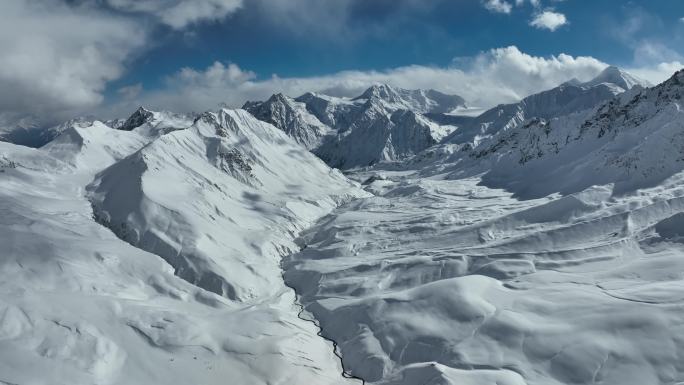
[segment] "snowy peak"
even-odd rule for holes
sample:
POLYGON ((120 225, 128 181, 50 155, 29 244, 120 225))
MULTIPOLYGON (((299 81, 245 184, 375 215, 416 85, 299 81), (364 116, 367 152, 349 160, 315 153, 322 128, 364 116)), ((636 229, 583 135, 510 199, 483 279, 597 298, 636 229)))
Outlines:
POLYGON ((154 118, 154 113, 148 110, 141 106, 121 125, 118 129, 125 131, 130 131, 150 121, 154 118))
POLYGON ((463 103, 463 98, 443 94, 432 90, 406 90, 381 84, 370 87, 359 97, 352 99, 339 98, 313 93, 307 93, 295 99, 279 94, 272 95, 266 102, 258 103, 249 102, 243 107, 259 120, 270 123, 279 128, 333 167, 348 168, 367 166, 384 161, 394 161, 411 156, 435 144, 454 129, 434 123, 424 117, 425 111, 450 110, 463 103))
POLYGON ((378 84, 370 87, 362 94, 352 100, 381 100, 391 105, 401 108, 409 109, 415 112, 423 113, 444 113, 452 111, 459 107, 465 107, 465 101, 462 97, 455 95, 448 95, 435 90, 410 90, 392 87, 386 84, 378 84))
POLYGON ((248 102, 242 107, 247 111, 260 120, 271 124, 285 132, 296 141, 308 149, 312 149, 318 147, 321 143, 323 137, 329 134, 331 130, 307 110, 306 105, 284 95, 280 93, 272 95, 266 102, 248 102))
POLYGON ((156 137, 176 130, 185 129, 191 126, 198 114, 192 113, 187 114, 181 113, 174 113, 166 111, 151 111, 141 106, 127 119, 123 122, 115 121, 108 124, 109 126, 118 130, 127 131, 135 131, 144 136, 149 137, 156 137))
POLYGON ((378 84, 370 87, 359 96, 353 99, 354 100, 369 99, 376 98, 384 100, 388 102, 394 103, 401 102, 402 99, 398 91, 386 84, 378 84))
POLYGON ((680 114, 680 101, 684 96, 684 71, 679 71, 666 81, 655 87, 632 93, 626 93, 601 106, 582 126, 582 133, 594 128, 600 137, 610 132, 614 133, 637 127, 659 115, 669 113, 674 117, 680 114))
POLYGON ((637 87, 612 98, 595 108, 549 119, 529 118, 514 126, 500 130, 464 152, 468 158, 453 175, 474 175, 486 172, 482 180, 487 187, 503 188, 525 198, 538 198, 552 193, 573 194, 594 185, 613 184, 612 190, 617 193, 631 192, 637 189, 653 187, 684 170, 684 119, 680 103, 684 96, 684 71, 680 71, 665 82, 655 87, 643 89, 637 87))
POLYGON ((424 117, 428 113, 444 113, 465 106, 464 98, 454 95, 447 95, 434 90, 408 90, 383 84, 377 84, 370 87, 358 97, 351 99, 335 97, 309 92, 295 99, 279 94, 272 95, 266 102, 248 102, 242 107, 260 120, 274 125, 311 151, 333 167, 350 168, 370 165, 383 161, 395 161, 415 154, 436 143, 454 130, 455 126, 438 124, 424 117))
POLYGON ((152 141, 148 145, 100 173, 89 189, 94 209, 99 221, 112 229, 121 238, 138 247, 160 256, 173 266, 178 276, 204 289, 234 300, 248 300, 256 294, 267 295, 274 283, 262 268, 278 272, 278 252, 293 247, 287 239, 277 234, 295 234, 295 229, 326 206, 332 206, 335 200, 361 193, 339 173, 333 171, 278 129, 256 119, 245 110, 224 110, 202 113, 188 129, 173 131, 152 141), (245 250, 266 250, 274 263, 268 265, 262 256, 239 250, 244 239, 251 239, 245 250), (309 210, 310 216, 300 218, 287 207, 296 207, 309 210), (260 271, 245 268, 258 260, 260 271), (255 217, 255 210, 265 215, 255 217), (174 225, 169 227, 169 217, 174 225), (196 228, 203 231, 187 231, 196 228))
POLYGON ((446 141, 450 143, 464 144, 469 143, 474 144, 497 133, 521 126, 527 121, 537 119, 542 119, 546 120, 581 112, 589 112, 611 99, 632 89, 636 90, 650 85, 649 83, 636 77, 617 67, 612 66, 606 68, 595 78, 588 82, 583 83, 576 79, 571 80, 549 90, 531 95, 516 103, 498 106, 485 112, 451 135, 446 141))
POLYGON ((590 81, 582 84, 582 86, 591 87, 603 84, 612 84, 616 85, 624 90, 630 90, 636 86, 647 87, 653 86, 647 81, 639 78, 615 66, 610 66, 605 69, 596 77, 590 81))

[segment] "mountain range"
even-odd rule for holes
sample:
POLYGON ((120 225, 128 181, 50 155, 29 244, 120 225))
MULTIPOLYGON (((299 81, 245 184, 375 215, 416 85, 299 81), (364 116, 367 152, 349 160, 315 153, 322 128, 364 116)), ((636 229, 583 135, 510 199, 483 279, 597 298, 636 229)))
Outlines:
POLYGON ((443 94, 433 90, 406 90, 382 84, 372 86, 359 96, 351 99, 338 98, 314 93, 308 93, 294 99, 280 94, 274 95, 265 102, 248 102, 242 107, 257 118, 274 125, 287 133, 333 167, 348 168, 373 165, 378 162, 405 159, 437 143, 450 132, 451 127, 436 124, 422 114, 447 112, 465 106, 465 101, 459 96, 443 94))
POLYGON ((614 66, 587 82, 572 80, 514 103, 494 107, 477 116, 460 115, 469 105, 463 98, 430 90, 406 90, 378 83, 353 99, 310 93, 294 98, 277 93, 264 102, 248 102, 241 108, 188 114, 137 109, 128 118, 102 121, 87 116, 45 129, 28 120, 3 131, 0 156, 0 384, 104 384, 377 384, 388 385, 447 384, 559 385, 564 384, 676 384, 684 382, 682 309, 684 258, 684 121, 680 104, 684 93, 684 70, 655 87, 614 66))

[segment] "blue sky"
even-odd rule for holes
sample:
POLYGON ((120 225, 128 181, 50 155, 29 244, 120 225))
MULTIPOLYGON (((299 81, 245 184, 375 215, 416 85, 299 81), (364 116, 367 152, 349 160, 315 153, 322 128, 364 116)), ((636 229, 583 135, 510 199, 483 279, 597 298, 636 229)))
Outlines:
POLYGON ((582 1, 578 0, 546 1, 547 7, 567 16, 568 24, 553 32, 532 27, 528 24, 536 11, 530 3, 512 8, 509 14, 488 11, 479 1, 427 1, 435 5, 417 9, 408 2, 379 0, 377 6, 366 6, 350 11, 345 24, 326 29, 327 20, 301 26, 279 25, 261 10, 248 3, 221 22, 199 25, 192 29, 191 37, 184 31, 175 32, 167 28, 160 28, 157 35, 160 44, 135 62, 126 80, 153 84, 160 80, 160 75, 170 74, 185 66, 197 68, 207 67, 215 61, 232 62, 249 69, 262 78, 275 73, 281 76, 306 76, 327 74, 343 70, 377 70, 413 64, 445 66, 451 64, 454 58, 473 56, 488 49, 514 45, 527 54, 544 56, 562 53, 594 57, 613 64, 629 66, 635 65, 635 51, 639 43, 659 44, 673 51, 662 58, 642 58, 646 60, 672 60, 683 54, 684 2, 677 0, 637 1, 602 0, 582 1))
POLYGON ((623 1, 611 0, 162 0, 5 0, 0 5, 0 88, 16 90, 12 95, 0 95, 0 115, 14 112, 50 116, 61 116, 92 112, 117 116, 141 104, 160 109, 194 110, 209 109, 223 102, 236 107, 248 99, 261 99, 276 91, 294 95, 310 90, 350 96, 373 83, 384 82, 403 87, 433 88, 462 95, 473 104, 485 106, 512 101, 572 78, 590 78, 608 64, 619 65, 655 83, 667 77, 684 63, 684 0, 623 1))

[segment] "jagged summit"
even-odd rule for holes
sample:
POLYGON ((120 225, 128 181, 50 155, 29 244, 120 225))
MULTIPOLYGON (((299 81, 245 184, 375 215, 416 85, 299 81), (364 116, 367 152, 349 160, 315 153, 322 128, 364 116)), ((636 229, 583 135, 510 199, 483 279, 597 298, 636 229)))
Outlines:
POLYGON ((380 83, 373 85, 367 89, 360 95, 351 100, 370 99, 374 97, 382 99, 386 101, 391 102, 400 101, 401 99, 399 92, 389 85, 380 83))
POLYGON ((623 70, 616 66, 609 66, 602 71, 598 76, 588 82, 582 84, 583 86, 590 87, 602 84, 613 84, 618 86, 624 90, 628 90, 634 88, 635 86, 648 87, 653 85, 649 82, 639 78, 623 70))
POLYGON ((424 90, 410 90, 391 86, 387 84, 377 84, 370 87, 359 96, 352 99, 356 101, 367 100, 381 100, 387 103, 395 105, 421 113, 444 113, 452 111, 459 107, 464 107, 466 103, 464 99, 457 95, 448 95, 432 89, 424 90))
POLYGON ((300 144, 309 149, 314 149, 321 145, 323 138, 330 133, 330 129, 322 123, 313 115, 308 111, 304 103, 299 102, 281 93, 272 95, 266 102, 247 102, 242 108, 250 113, 259 120, 269 123, 282 130, 300 144))
POLYGON ((580 112, 587 112, 623 93, 649 86, 648 82, 640 79, 617 67, 611 66, 603 70, 596 78, 584 83, 576 79, 568 81, 555 88, 525 97, 521 102, 497 106, 485 112, 466 124, 444 141, 451 143, 471 143, 478 142, 495 134, 500 131, 505 131, 523 125, 526 121, 537 118, 550 119, 580 112))
POLYGON ((407 90, 377 83, 357 97, 352 99, 334 97, 310 92, 293 99, 282 94, 274 94, 264 102, 248 102, 242 107, 258 119, 276 126, 334 167, 347 168, 370 165, 382 161, 392 161, 411 156, 436 143, 453 130, 451 126, 441 126, 425 118, 423 114, 436 111, 447 112, 466 104, 460 96, 444 94, 433 90, 407 90))
POLYGON ((154 113, 147 109, 142 106, 140 106, 118 129, 126 131, 130 131, 148 122, 154 118, 154 113))

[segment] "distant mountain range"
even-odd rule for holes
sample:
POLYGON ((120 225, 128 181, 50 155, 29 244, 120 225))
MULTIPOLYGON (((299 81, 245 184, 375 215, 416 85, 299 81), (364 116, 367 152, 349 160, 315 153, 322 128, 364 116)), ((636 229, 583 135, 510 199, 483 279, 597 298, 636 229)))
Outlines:
POLYGON ((385 85, 374 85, 359 96, 351 99, 338 98, 314 93, 307 93, 294 99, 278 94, 263 102, 248 102, 242 107, 261 120, 273 124, 287 133, 333 167, 347 168, 371 165, 378 162, 399 160, 413 155, 437 143, 450 132, 451 127, 440 125, 426 118, 423 114, 447 112, 466 105, 460 96, 448 95, 432 90, 406 90, 385 85))
POLYGON ((574 80, 565 83, 553 89, 529 96, 517 103, 497 106, 476 117, 458 116, 457 109, 466 107, 466 101, 459 96, 443 94, 433 90, 406 90, 385 85, 373 85, 359 96, 351 99, 338 98, 312 93, 308 93, 294 99, 280 94, 274 95, 265 102, 248 102, 242 107, 259 119, 272 124, 284 131, 332 166, 344 169, 367 166, 380 162, 397 161, 411 157, 439 143, 476 143, 501 131, 516 127, 531 118, 548 119, 590 109, 630 89, 649 86, 647 82, 641 80, 616 67, 608 67, 594 79, 584 83, 574 80))

